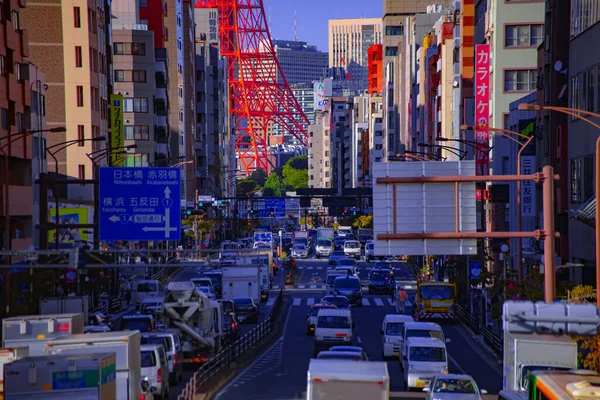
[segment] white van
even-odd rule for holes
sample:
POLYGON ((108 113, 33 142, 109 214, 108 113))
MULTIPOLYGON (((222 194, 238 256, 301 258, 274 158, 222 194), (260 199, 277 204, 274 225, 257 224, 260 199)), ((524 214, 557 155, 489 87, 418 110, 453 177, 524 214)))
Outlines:
POLYGON ((139 307, 144 299, 150 297, 162 297, 162 293, 160 291, 160 284, 158 280, 148 280, 144 279, 142 280, 135 280, 132 285, 132 297, 135 301, 136 307, 139 307))
POLYGON ((413 337, 435 338, 440 340, 445 343, 450 343, 450 339, 446 339, 443 331, 440 325, 436 323, 428 322, 409 322, 404 324, 401 337, 402 337, 402 344, 400 347, 400 356, 403 356, 405 353, 406 342, 408 338, 413 337))
POLYGON ((146 314, 151 315, 156 314, 162 312, 163 304, 163 297, 147 297, 142 300, 140 305, 139 312, 142 314, 146 314))
POLYGON ((416 337, 410 337, 406 340, 405 347, 405 353, 402 358, 402 362, 404 373, 404 378, 408 391, 412 388, 422 389, 429 386, 434 376, 440 373, 448 374, 448 361, 446 348, 446 344, 439 339, 434 338, 416 337))
POLYGON ((351 311, 348 309, 324 308, 318 311, 314 334, 314 357, 317 357, 318 353, 323 350, 328 350, 330 347, 338 345, 350 345, 353 341, 353 334, 354 324, 352 320, 351 311))
POLYGON ((140 346, 141 354, 141 371, 142 377, 148 377, 151 385, 157 389, 152 393, 161 400, 165 400, 169 399, 169 375, 166 355, 163 345, 149 344, 140 346))
POLYGON ((381 330, 382 348, 382 356, 384 359, 388 357, 400 357, 401 346, 403 342, 402 334, 405 323, 414 322, 413 318, 409 315, 389 314, 384 317, 381 330))
POLYGON ((170 379, 171 383, 177 384, 183 381, 183 355, 180 342, 179 331, 174 329, 161 331, 144 333, 141 336, 141 344, 151 344, 162 345, 165 349, 170 379))

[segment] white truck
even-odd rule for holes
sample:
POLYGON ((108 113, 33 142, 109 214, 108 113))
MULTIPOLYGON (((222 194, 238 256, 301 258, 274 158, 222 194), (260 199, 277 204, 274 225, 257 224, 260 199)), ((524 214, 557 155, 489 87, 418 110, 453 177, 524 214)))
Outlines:
POLYGON ((141 366, 140 331, 127 331, 121 332, 112 332, 70 335, 61 337, 48 342, 46 346, 47 355, 84 355, 91 356, 101 353, 114 353, 116 357, 116 363, 113 371, 116 387, 117 399, 136 400, 140 399, 141 366))
POLYGON ((178 329, 182 336, 182 348, 185 362, 202 362, 206 359, 206 355, 213 352, 217 353, 221 346, 221 339, 223 335, 223 315, 221 305, 218 301, 210 299, 205 295, 197 290, 193 282, 189 281, 175 281, 168 284, 165 290, 163 305, 163 323, 166 329, 173 328, 178 329))
POLYGON ((236 266, 222 268, 223 277, 222 284, 223 293, 222 298, 224 300, 229 300, 235 297, 251 297, 258 303, 261 299, 261 291, 262 287, 261 282, 261 277, 260 273, 261 267, 260 265, 241 266, 236 265, 236 266))
POLYGON ((345 237, 351 235, 352 235, 352 227, 350 226, 338 226, 337 231, 338 235, 341 237, 345 237))
POLYGON ((33 357, 27 357, 7 365, 5 369, 7 378, 5 396, 6 400, 63 400, 68 397, 79 400, 108 400, 125 398, 126 393, 117 393, 115 372, 116 368, 116 355, 112 353, 91 353, 78 355, 52 355, 33 357))
POLYGON ((309 239, 309 232, 307 231, 296 231, 294 234, 294 240, 301 239, 309 239))
POLYGON ((259 274, 260 272, 261 290, 261 300, 267 300, 268 298, 269 292, 272 286, 273 274, 273 257, 271 252, 267 251, 258 251, 255 253, 240 253, 236 258, 236 266, 249 265, 259 265, 260 267, 259 274))
POLYGON ((29 350, 29 356, 41 356, 46 354, 46 342, 55 338, 71 334, 79 334, 84 332, 85 323, 83 314, 79 313, 77 314, 37 315, 27 316, 21 316, 6 318, 2 320, 2 347, 10 348, 21 347, 27 347, 29 350))
POLYGON ((317 231, 317 239, 322 238, 334 240, 334 229, 332 228, 318 228, 317 231))
POLYGON ((85 323, 87 324, 89 313, 89 296, 73 296, 75 297, 57 298, 44 298, 40 299, 40 315, 57 314, 68 314, 83 313, 85 323))
POLYGON ((20 348, 0 348, 0 399, 3 399, 4 387, 4 365, 9 364, 20 359, 29 356, 29 349, 26 347, 22 347, 20 348))
POLYGON ((536 334, 504 332, 503 390, 526 391, 529 373, 536 370, 568 370, 577 368, 577 343, 565 336, 557 336, 549 334, 536 334))
POLYGON ((325 360, 311 359, 307 376, 307 400, 354 399, 388 400, 390 395, 390 380, 386 362, 332 360, 325 360))

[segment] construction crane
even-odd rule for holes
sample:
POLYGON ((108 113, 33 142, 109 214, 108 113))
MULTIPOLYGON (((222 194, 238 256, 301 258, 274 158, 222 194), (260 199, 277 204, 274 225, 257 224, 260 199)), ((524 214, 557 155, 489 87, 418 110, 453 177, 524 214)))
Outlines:
POLYGON ((262 0, 197 0, 194 7, 218 9, 218 29, 221 55, 228 60, 229 113, 234 125, 232 129, 235 136, 235 145, 239 161, 248 175, 258 169, 271 170, 268 155, 268 135, 277 124, 283 133, 290 133, 304 146, 308 145, 307 129, 309 122, 288 84, 277 58, 270 34, 262 0))

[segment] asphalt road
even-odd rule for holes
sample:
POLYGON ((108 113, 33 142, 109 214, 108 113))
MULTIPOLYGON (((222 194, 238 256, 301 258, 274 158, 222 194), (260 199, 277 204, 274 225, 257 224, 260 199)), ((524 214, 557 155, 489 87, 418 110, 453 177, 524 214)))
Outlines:
MULTIPOLYGON (((236 399, 257 400, 288 400, 305 398, 307 370, 313 350, 313 338, 306 336, 305 318, 311 304, 318 302, 324 294, 324 289, 315 288, 314 285, 323 285, 328 268, 326 260, 307 259, 298 261, 298 267, 301 271, 300 279, 296 287, 286 294, 294 299, 284 327, 284 335, 244 370, 226 385, 216 396, 216 400, 232 400, 236 399)), ((472 336, 462 325, 443 325, 446 337, 452 340, 447 346, 449 355, 449 368, 451 373, 465 373, 473 376, 480 388, 485 389, 491 394, 497 394, 502 385, 501 366, 472 336)), ((381 338, 379 332, 384 316, 395 312, 395 308, 389 296, 364 294, 363 307, 352 309, 355 325, 355 345, 361 345, 370 357, 375 360, 381 360, 381 338)), ((422 393, 407 393, 397 360, 387 361, 390 375, 392 398, 423 398, 422 393)), ((399 262, 393 265, 398 283, 409 283, 412 277, 408 264, 399 262)), ((369 264, 362 262, 358 266, 361 279, 367 279, 369 264)))

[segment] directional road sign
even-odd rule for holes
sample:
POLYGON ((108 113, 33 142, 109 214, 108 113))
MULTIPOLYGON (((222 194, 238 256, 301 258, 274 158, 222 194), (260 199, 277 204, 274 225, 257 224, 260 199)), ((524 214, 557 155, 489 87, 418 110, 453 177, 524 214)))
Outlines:
POLYGON ((254 241, 257 242, 265 242, 269 243, 272 242, 272 232, 255 232, 254 235, 254 241))
POLYGON ((100 240, 180 240, 181 233, 180 196, 180 170, 176 168, 132 168, 102 167, 99 174, 99 232, 100 240))
MULTIPOLYGON (((285 197, 280 199, 264 199, 265 203, 264 210, 266 213, 265 217, 271 216, 270 212, 273 212, 273 217, 285 217, 286 206, 285 205, 285 197)), ((264 217, 261 214, 260 217, 264 217)))

